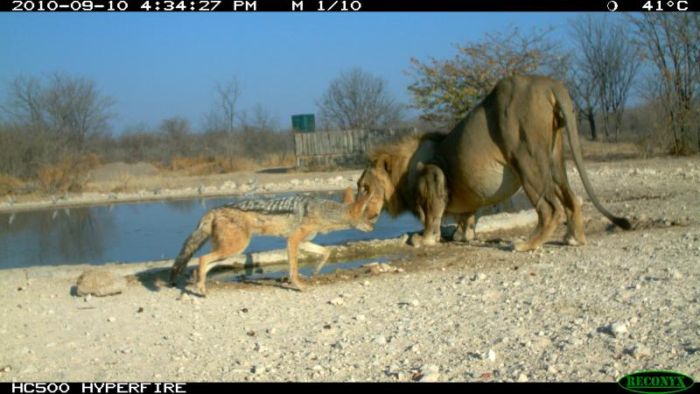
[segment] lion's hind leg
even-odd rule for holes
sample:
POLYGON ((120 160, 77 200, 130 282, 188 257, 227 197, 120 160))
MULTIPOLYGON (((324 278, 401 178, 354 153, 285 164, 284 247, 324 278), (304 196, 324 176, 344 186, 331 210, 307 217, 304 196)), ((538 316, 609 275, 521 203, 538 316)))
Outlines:
POLYGON ((562 210, 556 195, 556 187, 552 181, 552 176, 549 167, 549 160, 545 157, 541 157, 537 160, 528 154, 527 157, 520 157, 517 163, 517 171, 520 176, 525 193, 534 207, 538 215, 538 223, 532 236, 526 241, 516 241, 514 244, 514 250, 521 252, 534 250, 550 239, 559 222, 562 214, 562 210))
POLYGON ((582 211, 582 205, 580 200, 573 192, 569 184, 563 157, 563 150, 561 133, 557 133, 557 147, 555 148, 553 162, 553 179, 557 186, 556 194, 559 199, 565 208, 567 223, 567 232, 563 241, 570 245, 585 245, 586 241, 582 211))
POLYGON ((471 241, 475 239, 476 213, 474 212, 470 212, 468 213, 464 213, 457 216, 457 227, 452 237, 453 241, 458 242, 466 242, 471 241))

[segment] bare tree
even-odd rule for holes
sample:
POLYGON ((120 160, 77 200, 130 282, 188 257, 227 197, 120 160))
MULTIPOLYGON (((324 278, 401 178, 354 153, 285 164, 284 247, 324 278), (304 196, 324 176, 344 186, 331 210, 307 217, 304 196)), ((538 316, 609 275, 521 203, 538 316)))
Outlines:
POLYGON ((317 103, 323 123, 342 130, 347 129, 367 129, 389 127, 401 120, 401 108, 389 94, 384 80, 360 69, 356 68, 342 74, 331 82, 327 90, 317 103))
POLYGON ((82 153, 86 147, 86 139, 92 135, 106 131, 108 127, 107 121, 112 116, 108 111, 113 104, 113 100, 100 94, 94 82, 80 77, 73 77, 63 74, 54 74, 49 78, 47 87, 39 79, 21 77, 14 80, 10 86, 10 96, 6 104, 2 108, 13 121, 26 127, 52 133, 54 138, 59 137, 64 139, 63 143, 69 144, 71 149, 82 153))
POLYGON ((44 126, 43 97, 44 93, 39 79, 32 77, 19 77, 10 82, 7 102, 0 107, 6 115, 8 119, 20 124, 27 125, 44 126))
POLYGON ((664 108, 673 139, 672 153, 681 154, 700 151, 700 110, 697 97, 700 93, 700 13, 678 13, 676 14, 645 14, 631 18, 639 36, 639 43, 646 57, 654 64, 656 71, 658 101, 664 108))
POLYGON ((636 46, 630 44, 630 38, 622 24, 615 24, 603 18, 594 18, 588 15, 579 19, 574 20, 572 24, 578 46, 579 59, 582 64, 580 68, 584 74, 584 79, 595 83, 599 102, 603 117, 604 134, 609 137, 612 129, 615 139, 618 140, 625 105, 632 83, 640 64, 639 54, 636 46))
POLYGON ((113 100, 100 94, 94 82, 80 77, 73 77, 63 74, 55 74, 50 77, 48 88, 43 93, 44 108, 51 127, 57 133, 66 137, 69 144, 79 152, 84 152, 87 147, 87 139, 108 129, 108 120, 112 115, 107 111, 113 104, 113 100))
POLYGON ((597 87, 596 81, 591 74, 577 67, 572 67, 568 81, 569 86, 572 98, 578 109, 578 116, 587 119, 590 128, 592 140, 597 140, 597 131, 595 117, 595 113, 598 108, 599 103, 598 96, 596 93, 597 87))
POLYGON ((189 123, 186 119, 179 117, 173 117, 165 119, 161 122, 160 129, 164 134, 166 140, 166 144, 170 149, 170 155, 181 155, 185 156, 189 155, 191 151, 190 136, 191 132, 189 123))
POLYGON ((80 172, 93 141, 108 130, 108 120, 111 115, 108 111, 114 102, 99 92, 94 82, 83 78, 70 76, 63 74, 54 74, 46 80, 32 77, 18 77, 9 84, 7 100, 1 108, 8 122, 5 132, 7 138, 14 135, 12 145, 7 146, 15 151, 11 155, 7 154, 2 158, 10 161, 10 155, 18 159, 9 167, 15 175, 31 178, 41 174, 54 176, 51 180, 73 189, 73 180, 81 178, 80 172))
POLYGON ((217 82, 215 87, 216 93, 216 107, 209 116, 208 122, 210 123, 209 128, 214 129, 223 130, 231 135, 235 131, 236 125, 238 99, 241 97, 241 89, 238 78, 234 77, 224 82, 217 82))

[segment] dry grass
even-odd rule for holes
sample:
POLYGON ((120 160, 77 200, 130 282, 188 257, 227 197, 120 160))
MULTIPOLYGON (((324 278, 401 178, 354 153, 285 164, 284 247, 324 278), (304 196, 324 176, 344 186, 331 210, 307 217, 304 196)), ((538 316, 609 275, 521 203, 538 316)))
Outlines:
POLYGON ((290 167, 295 165, 296 163, 295 155, 290 153, 284 153, 280 154, 269 154, 263 157, 258 163, 263 167, 290 167))
POLYGON ((20 179, 13 177, 5 175, 0 174, 0 195, 13 194, 19 194, 20 188, 22 188, 24 184, 20 179))
POLYGON ((271 154, 262 157, 256 160, 244 157, 205 156, 191 157, 176 157, 171 160, 170 164, 166 169, 172 171, 184 172, 188 175, 204 175, 230 173, 240 171, 251 171, 266 167, 284 167, 293 165, 295 162, 294 156, 290 154, 271 154))
POLYGON ((100 160, 97 155, 91 154, 80 157, 64 159, 55 164, 42 166, 37 173, 37 177, 40 187, 46 192, 53 193, 78 192, 82 190, 87 182, 88 178, 88 172, 100 164, 100 160))
POLYGON ((180 171, 190 175, 198 175, 217 174, 258 169, 259 165, 255 162, 249 159, 239 157, 207 156, 199 156, 197 157, 174 157, 171 161, 168 169, 172 171, 180 171))
MULTIPOLYGON (((581 137, 580 141, 584 159, 594 161, 604 161, 624 159, 644 158, 663 153, 663 151, 649 139, 639 139, 635 141, 617 142, 592 141, 581 137)), ((566 144, 566 157, 571 159, 568 144, 566 144)))

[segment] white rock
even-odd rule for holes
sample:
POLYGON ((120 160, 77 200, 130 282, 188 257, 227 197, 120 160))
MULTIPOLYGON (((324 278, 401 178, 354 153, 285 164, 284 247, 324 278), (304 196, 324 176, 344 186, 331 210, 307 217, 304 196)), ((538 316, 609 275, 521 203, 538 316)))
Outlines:
POLYGON ((478 273, 474 275, 471 278, 472 281, 481 281, 485 279, 486 279, 486 275, 482 273, 478 273))
POLYGON ((621 322, 615 322, 610 325, 609 330, 611 334, 617 338, 622 336, 627 333, 628 333, 628 330, 625 324, 621 322))
POLYGON ((629 352, 632 357, 636 359, 647 358, 651 357, 651 350, 647 347, 641 344, 634 346, 629 352))

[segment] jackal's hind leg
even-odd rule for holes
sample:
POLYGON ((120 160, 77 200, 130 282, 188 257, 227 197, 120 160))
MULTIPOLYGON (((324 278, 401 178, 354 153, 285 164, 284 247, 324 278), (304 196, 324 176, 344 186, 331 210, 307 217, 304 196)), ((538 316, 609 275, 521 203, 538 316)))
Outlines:
POLYGON ((324 266, 328 260, 331 254, 330 250, 326 248, 308 241, 300 244, 300 248, 305 251, 322 256, 322 258, 316 265, 312 276, 316 276, 324 266))
POLYGON ((222 220, 215 223, 212 238, 212 252, 204 255, 199 258, 199 262, 196 285, 197 290, 202 296, 206 296, 206 276, 209 270, 214 267, 216 263, 228 257, 239 254, 246 249, 250 241, 250 234, 242 226, 230 221, 222 220))

